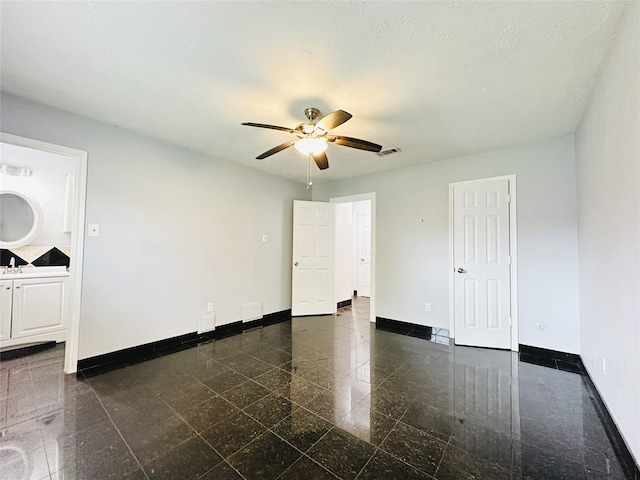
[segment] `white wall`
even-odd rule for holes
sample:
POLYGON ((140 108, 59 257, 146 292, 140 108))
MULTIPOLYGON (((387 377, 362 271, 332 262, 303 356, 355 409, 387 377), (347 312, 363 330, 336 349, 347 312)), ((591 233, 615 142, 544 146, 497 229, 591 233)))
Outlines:
POLYGON ((66 183, 67 174, 73 173, 75 167, 74 162, 67 157, 48 152, 44 152, 0 142, 0 157, 3 163, 13 166, 30 168, 32 172, 32 177, 22 177, 3 175, 0 179, 2 190, 13 190, 27 195, 36 200, 43 212, 42 228, 39 233, 29 245, 60 246, 70 246, 70 233, 63 233, 63 223, 65 207, 66 183))
POLYGON ((419 324, 449 328, 449 213, 448 184, 455 182, 511 174, 517 174, 518 247, 520 343, 572 353, 579 353, 578 293, 577 288, 577 245, 574 138, 568 136, 541 142, 327 184, 315 184, 313 190, 314 201, 368 192, 377 192, 377 233, 376 316, 419 324), (546 325, 545 331, 536 330, 535 323, 542 320, 546 325), (431 303, 431 312, 424 312, 425 302, 431 303))
POLYGON ((205 313, 208 302, 214 302, 219 325, 241 320, 243 303, 263 301, 265 314, 290 309, 291 275, 292 200, 309 198, 304 185, 279 178, 111 126, 3 93, 1 119, 3 132, 88 151, 87 222, 100 224, 101 237, 87 237, 85 244, 84 274, 79 353, 80 359, 196 331, 199 316, 205 313), (262 233, 268 233, 269 242, 261 242, 262 233))
POLYGON ((629 1, 617 37, 608 56, 600 81, 576 136, 580 278, 581 355, 589 373, 636 459, 640 463, 640 102, 638 79, 640 75, 640 4, 629 1), (606 358, 606 376, 601 370, 601 358, 606 358))

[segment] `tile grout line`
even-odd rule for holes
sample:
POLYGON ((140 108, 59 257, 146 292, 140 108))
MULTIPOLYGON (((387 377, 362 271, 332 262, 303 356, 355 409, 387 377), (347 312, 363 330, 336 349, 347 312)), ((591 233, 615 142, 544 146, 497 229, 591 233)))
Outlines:
MULTIPOLYGON (((310 459, 319 465, 323 468, 331 473, 338 478, 340 477, 325 467, 314 459, 308 455, 306 453, 319 443, 333 430, 338 427, 334 424, 330 422, 331 428, 327 429, 327 430, 317 441, 312 444, 303 452, 302 452, 304 456, 310 459)), ((326 421, 324 418, 320 417, 311 411, 311 413, 326 421)))
MULTIPOLYGON (((246 409, 258 402, 264 397, 261 398, 241 409, 220 394, 216 392, 198 379, 194 379, 199 383, 200 383, 234 408, 238 409, 238 412, 231 415, 242 413, 246 415, 265 429, 266 432, 259 434, 258 437, 252 439, 248 442, 226 457, 208 442, 201 434, 201 432, 197 432, 194 427, 190 424, 170 405, 165 400, 161 398, 164 403, 196 433, 196 436, 200 437, 208 446, 222 458, 222 463, 226 463, 244 479, 245 477, 229 462, 229 458, 234 455, 247 446, 254 442, 257 438, 261 437, 264 433, 268 432, 273 434, 300 452, 302 457, 305 453, 281 437, 271 429, 249 414, 245 412, 246 409)), ((276 392, 256 382, 254 382, 271 392, 266 396, 274 395, 273 394, 277 395, 276 392)), ((254 381, 249 377, 248 380, 237 386, 243 385, 249 381, 254 381)), ((240 372, 238 372, 232 368, 227 366, 230 370, 242 375, 240 372)), ((285 417, 275 424, 277 425, 287 417, 285 417)), ((303 407, 294 403, 293 401, 292 404, 296 405, 300 408, 303 407)), ((270 371, 277 369, 277 367, 270 369, 270 371)), ((219 464, 210 469, 212 470, 218 466, 219 464)), ((236 386, 223 392, 229 391, 236 386)), ((219 421, 224 421, 224 419, 219 421)), ((217 423, 212 425, 216 425, 217 423)))
MULTIPOLYGON (((410 425, 398 419, 393 427, 385 437, 385 439, 381 442, 376 451, 380 450, 396 459, 402 463, 424 474, 436 479, 435 472, 436 474, 438 470, 450 441, 450 439, 445 443, 444 441, 437 437, 417 428, 410 425), (439 461, 435 471, 434 470, 434 475, 430 475, 423 470, 412 464, 405 461, 394 454, 382 448, 383 443, 387 440, 393 429, 397 427, 398 423, 423 432, 437 440, 445 444, 442 456, 439 461)), ((403 414, 399 417, 401 418, 405 415, 408 410, 408 407, 403 414)))
POLYGON ((223 464, 225 464, 229 466, 233 471, 237 473, 239 477, 243 480, 249 480, 244 476, 243 476, 233 465, 223 458, 223 460, 218 464, 197 478, 196 480, 202 479, 214 470, 219 466, 223 464))
POLYGON ((356 476, 354 480, 357 480, 358 478, 366 468, 378 451, 381 450, 381 446, 386 440, 397 425, 399 422, 399 420, 396 420, 395 423, 384 438, 379 444, 378 446, 374 445, 375 448, 373 453, 371 455, 367 461, 360 470, 356 476))
MULTIPOLYGON (((198 437, 217 454, 219 455, 222 460, 217 464, 197 478, 203 477, 223 463, 228 464, 235 472, 239 474, 242 479, 247 479, 228 461, 228 457, 226 458, 213 446, 199 432, 181 415, 171 405, 167 403, 165 399, 160 396, 160 399, 173 411, 175 415, 179 417, 195 434, 194 436, 190 437, 177 445, 176 445, 167 451, 173 450, 191 439, 198 437)), ((235 408, 237 407, 220 395, 215 392, 204 384, 202 384, 210 390, 217 396, 218 396, 235 408)), ((238 451, 246 446, 246 445, 237 450, 238 451)), ((205 400, 199 403, 203 403, 208 400, 205 400)), ((225 420, 222 418, 219 423, 225 420)), ((253 441, 252 439, 247 445, 253 441)), ((217 425, 216 424, 210 425, 212 426, 217 425)))
POLYGON ((102 400, 89 381, 85 377, 85 381, 87 381, 91 390, 97 399, 111 423, 115 429, 139 467, 146 479, 149 480, 149 476, 148 476, 146 471, 126 440, 118 427, 110 414, 106 408, 102 400))
MULTIPOLYGON (((381 451, 413 469, 430 476, 435 479, 436 477, 428 474, 414 465, 407 462, 382 448, 382 446, 391 434, 394 429, 401 423, 404 425, 411 426, 397 419, 393 427, 389 431, 382 441, 376 446, 372 444, 375 448, 373 453, 367 462, 360 471, 357 476, 355 480, 357 480, 371 460, 375 454, 379 451, 381 451)), ((375 411, 390 418, 393 418, 375 409, 372 409, 375 411)), ((406 414, 407 408, 400 417, 401 418, 406 414)), ((436 470, 439 466, 439 463, 436 470)), ((444 457, 444 450, 443 455, 444 457)))
MULTIPOLYGON (((42 431, 40 431, 40 440, 47 464, 47 471, 50 478, 56 472, 51 472, 51 466, 49 462, 49 455, 47 454, 47 450, 42 431)), ((28 370, 30 385, 35 393, 35 383, 33 379, 31 362, 27 361, 25 364, 28 370)), ((40 410, 40 406, 36 403, 35 405, 38 419, 41 418, 40 410)), ((8 391, 7 396, 7 400, 10 396, 8 391)), ((7 411, 9 402, 7 401, 7 411)), ((9 386, 7 386, 7 391, 9 390, 9 386)), ((7 413, 7 420, 8 418, 8 411, 7 413)))
MULTIPOLYGON (((453 436, 453 434, 452 434, 446 444, 439 462, 438 463, 434 472, 434 478, 436 477, 439 471, 445 456, 447 454, 447 450, 451 447, 453 448, 453 445, 451 445, 451 436, 453 436)), ((511 477, 511 470, 510 472, 509 471, 511 477)))
POLYGON ((338 480, 342 480, 342 477, 340 477, 336 474, 330 470, 325 467, 314 459, 306 454, 307 453, 302 453, 302 455, 294 462, 281 474, 277 477, 276 476, 276 480, 280 479, 285 473, 291 469, 291 467, 297 463, 303 458, 307 459, 311 461, 322 468, 325 471, 332 475, 338 480))
POLYGON ((243 476, 228 460, 231 456, 238 452, 243 448, 244 448, 248 445, 253 442, 253 440, 241 447, 235 452, 234 452, 227 457, 224 457, 221 452, 220 452, 214 447, 198 432, 196 432, 196 436, 206 443, 213 451, 219 455, 222 460, 217 464, 198 478, 202 478, 203 477, 223 463, 225 463, 231 467, 241 478, 246 480, 246 477, 243 476))

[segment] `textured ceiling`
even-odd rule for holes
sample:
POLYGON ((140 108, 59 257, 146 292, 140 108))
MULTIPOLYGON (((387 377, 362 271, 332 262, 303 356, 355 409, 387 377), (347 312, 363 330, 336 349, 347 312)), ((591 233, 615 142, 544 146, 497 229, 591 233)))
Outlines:
POLYGON ((304 182, 307 159, 291 148, 259 162, 253 157, 291 138, 288 133, 240 126, 243 120, 294 127, 304 120, 303 108, 316 105, 324 114, 341 107, 355 116, 331 132, 365 139, 390 147, 399 147, 403 152, 385 157, 335 145, 328 146, 329 170, 314 172, 314 182, 318 183, 464 155, 571 133, 577 128, 626 2, 575 1, 571 2, 468 2, 464 1, 398 2, 19 2, 1 1, 1 82, 2 90, 209 154, 304 182))

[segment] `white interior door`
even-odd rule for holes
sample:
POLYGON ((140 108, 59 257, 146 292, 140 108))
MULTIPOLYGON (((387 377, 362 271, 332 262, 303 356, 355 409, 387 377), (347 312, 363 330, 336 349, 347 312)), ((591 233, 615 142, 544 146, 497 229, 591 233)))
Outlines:
POLYGON ((292 288, 292 316, 331 314, 336 311, 334 284, 335 280, 334 251, 335 246, 334 229, 334 211, 335 205, 331 203, 304 201, 294 201, 292 288))
POLYGON ((358 236, 357 245, 358 278, 357 287, 358 296, 370 297, 371 243, 371 213, 358 212, 357 217, 357 232, 358 236))
POLYGON ((511 297, 509 223, 509 180, 481 180, 454 185, 453 225, 454 261, 454 320, 456 344, 511 349, 511 334, 510 301, 511 297))

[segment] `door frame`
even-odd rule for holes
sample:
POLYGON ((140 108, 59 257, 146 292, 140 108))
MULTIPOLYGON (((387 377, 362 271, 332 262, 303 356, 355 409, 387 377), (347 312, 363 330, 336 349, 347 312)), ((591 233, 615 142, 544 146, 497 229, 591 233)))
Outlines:
POLYGON ((79 337, 84 250, 84 238, 86 207, 87 165, 88 152, 10 134, 0 133, 0 142, 13 145, 69 157, 75 164, 74 199, 72 211, 71 254, 70 261, 73 266, 70 270, 69 281, 69 310, 66 334, 64 372, 68 374, 77 372, 79 337))
POLYGON ((510 201, 509 208, 509 237, 511 262, 510 267, 510 305, 511 327, 511 351, 518 352, 519 348, 518 294, 518 277, 517 273, 518 269, 517 241, 516 174, 507 175, 449 183, 449 322, 451 339, 455 338, 455 300, 454 290, 455 274, 454 251, 454 186, 480 181, 508 180, 510 201))
POLYGON ((370 290, 370 315, 369 319, 371 323, 376 323, 376 318, 375 309, 376 303, 376 192, 372 192, 368 193, 347 196, 330 198, 329 203, 350 203, 369 200, 371 205, 371 264, 370 281, 371 285, 370 290))

